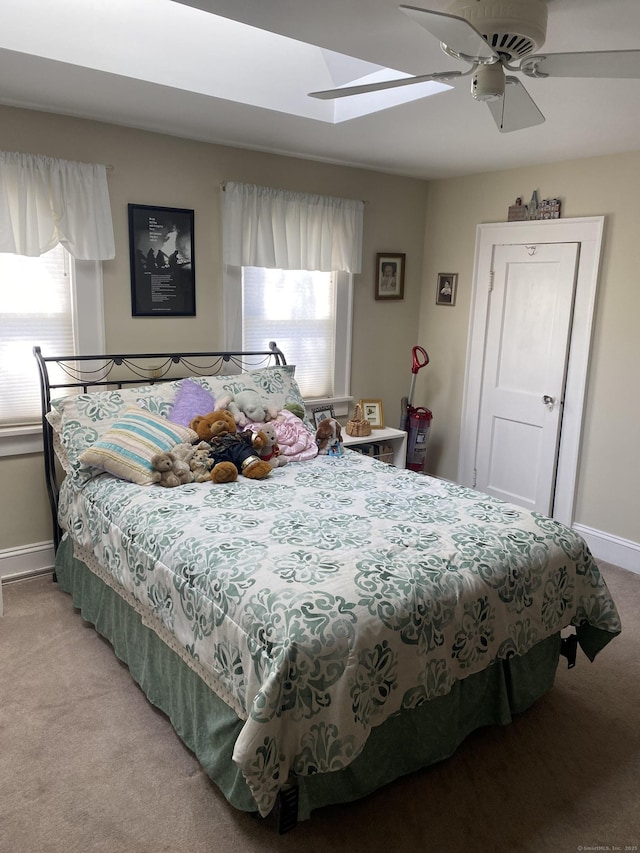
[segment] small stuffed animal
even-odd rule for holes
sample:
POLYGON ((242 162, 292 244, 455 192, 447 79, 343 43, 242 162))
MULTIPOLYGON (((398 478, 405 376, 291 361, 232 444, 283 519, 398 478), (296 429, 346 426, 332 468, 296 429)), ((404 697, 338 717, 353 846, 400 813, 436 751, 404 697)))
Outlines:
POLYGON ((282 455, 278 444, 278 440, 275 426, 271 423, 266 423, 261 427, 260 432, 266 436, 266 442, 259 454, 261 459, 268 461, 272 468, 281 467, 285 465, 288 461, 284 455, 282 455))
POLYGON ((189 468, 188 464, 181 460, 172 451, 155 454, 151 459, 151 465, 158 474, 156 481, 160 486, 171 488, 188 483, 193 482, 193 475, 189 468))
POLYGON ((315 437, 319 455, 343 456, 342 445, 341 426, 338 421, 333 418, 324 418, 317 428, 315 437))
POLYGON ((232 414, 237 425, 244 426, 250 421, 257 422, 265 422, 274 419, 278 413, 278 407, 268 403, 262 399, 258 392, 250 389, 246 389, 236 394, 226 407, 232 414))
POLYGON ((214 464, 213 458, 211 456, 211 448, 207 442, 202 441, 197 445, 195 445, 189 464, 191 470, 194 476, 194 482, 200 483, 210 480, 210 473, 214 464))
POLYGON ((185 443, 176 444, 171 449, 171 453, 179 460, 189 465, 193 456, 195 448, 193 444, 185 443))
POLYGON ((191 427, 197 434, 201 441, 207 442, 210 447, 210 454, 214 463, 208 478, 217 483, 234 482, 240 474, 251 479, 263 479, 269 475, 272 469, 270 463, 260 459, 259 454, 266 442, 264 434, 259 432, 255 434, 249 430, 238 434, 235 419, 229 411, 218 409, 208 414, 196 417, 191 423, 191 427))

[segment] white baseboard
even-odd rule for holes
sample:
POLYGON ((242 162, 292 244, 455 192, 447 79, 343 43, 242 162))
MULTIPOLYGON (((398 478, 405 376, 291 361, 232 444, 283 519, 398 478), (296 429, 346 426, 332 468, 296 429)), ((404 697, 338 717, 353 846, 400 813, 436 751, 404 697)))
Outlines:
POLYGON ((617 536, 593 529, 580 524, 572 524, 573 529, 585 539, 594 557, 621 567, 630 571, 640 574, 640 544, 617 536))
POLYGON ((54 561, 54 549, 52 541, 48 541, 0 551, 0 581, 17 580, 49 571, 53 571, 54 561))

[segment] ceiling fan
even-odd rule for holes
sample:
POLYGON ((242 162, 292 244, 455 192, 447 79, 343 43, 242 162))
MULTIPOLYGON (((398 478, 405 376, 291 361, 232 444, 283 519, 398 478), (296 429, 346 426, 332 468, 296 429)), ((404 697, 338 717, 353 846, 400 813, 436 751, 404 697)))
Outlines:
POLYGON ((310 93, 311 98, 334 99, 431 81, 447 82, 471 75, 471 93, 476 100, 486 102, 499 130, 505 133, 541 124, 546 120, 520 80, 508 72, 518 72, 535 79, 555 77, 606 78, 640 78, 640 50, 604 51, 544 54, 533 54, 544 45, 547 28, 547 8, 545 0, 454 0, 446 13, 400 4, 400 10, 439 39, 442 49, 448 56, 470 64, 466 70, 444 71, 404 78, 310 93))

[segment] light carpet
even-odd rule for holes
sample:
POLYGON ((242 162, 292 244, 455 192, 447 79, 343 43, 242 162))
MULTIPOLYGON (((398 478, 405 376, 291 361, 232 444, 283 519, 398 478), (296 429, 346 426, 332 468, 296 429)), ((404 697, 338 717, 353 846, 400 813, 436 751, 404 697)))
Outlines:
POLYGON ((357 803, 320 810, 288 834, 279 837, 272 823, 233 810, 175 734, 164 715, 152 707, 108 645, 75 611, 70 598, 47 577, 4 585, 5 616, 0 619, 0 852, 5 853, 168 853, 257 852, 428 851, 435 853, 570 853, 582 850, 640 850, 640 675, 639 648, 640 576, 603 563, 601 569, 620 611, 624 630, 591 664, 580 651, 576 668, 568 670, 562 657, 554 689, 508 727, 487 728, 472 734, 450 760, 403 778, 357 803))

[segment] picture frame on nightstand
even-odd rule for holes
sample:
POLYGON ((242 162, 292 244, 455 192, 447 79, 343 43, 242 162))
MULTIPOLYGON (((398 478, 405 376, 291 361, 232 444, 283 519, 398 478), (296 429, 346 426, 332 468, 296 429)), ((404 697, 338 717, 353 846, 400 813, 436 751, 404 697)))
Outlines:
POLYGON ((314 425, 317 429, 322 421, 329 418, 335 418, 334 410, 332 405, 326 405, 313 409, 313 419, 314 425))
POLYGON ((382 400, 376 399, 361 399, 359 403, 362 413, 362 417, 370 423, 372 429, 384 429, 383 405, 382 400))

